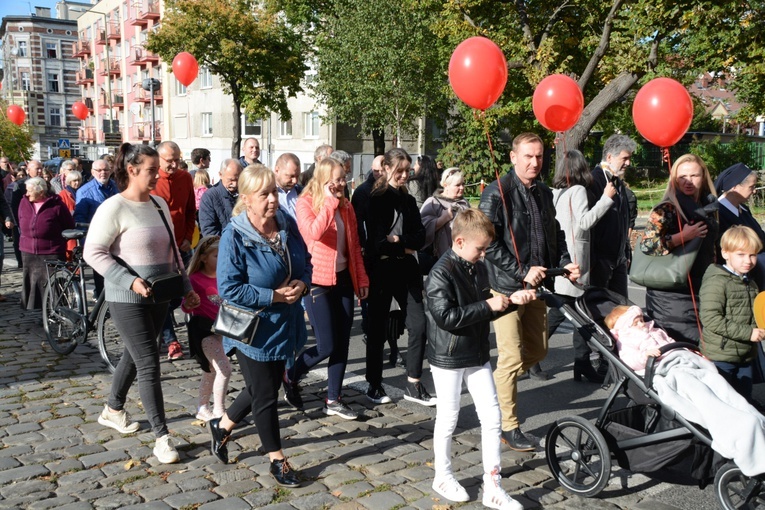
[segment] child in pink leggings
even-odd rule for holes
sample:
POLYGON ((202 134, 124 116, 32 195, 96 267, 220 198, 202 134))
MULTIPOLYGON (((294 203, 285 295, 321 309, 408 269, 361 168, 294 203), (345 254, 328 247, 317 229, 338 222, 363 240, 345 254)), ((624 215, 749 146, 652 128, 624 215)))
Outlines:
POLYGON ((188 323, 188 334, 191 354, 199 363, 204 373, 201 380, 196 418, 205 421, 223 416, 225 409, 225 399, 231 373, 229 358, 224 353, 221 336, 212 333, 212 327, 218 312, 220 301, 217 288, 217 261, 219 236, 209 236, 200 240, 189 265, 188 272, 192 286, 201 298, 200 306, 192 310, 182 309, 192 315, 188 323), (212 412, 208 406, 212 394, 214 403, 212 412))

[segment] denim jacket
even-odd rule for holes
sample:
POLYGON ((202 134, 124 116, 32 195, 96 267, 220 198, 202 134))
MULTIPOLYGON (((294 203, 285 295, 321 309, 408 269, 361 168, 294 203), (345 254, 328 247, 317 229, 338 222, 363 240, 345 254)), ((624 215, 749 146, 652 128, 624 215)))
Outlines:
POLYGON ((306 343, 307 332, 300 299, 291 305, 284 303, 273 303, 274 290, 283 284, 287 278, 301 280, 310 288, 312 273, 310 256, 299 232, 295 221, 281 210, 277 210, 276 220, 279 227, 282 245, 288 250, 291 258, 292 272, 290 277, 286 262, 274 251, 251 225, 245 211, 238 215, 224 228, 219 247, 217 277, 219 294, 222 299, 244 308, 261 311, 259 324, 251 345, 227 338, 223 340, 225 352, 229 353, 235 349, 247 357, 257 361, 272 361, 293 359, 296 351, 306 343))

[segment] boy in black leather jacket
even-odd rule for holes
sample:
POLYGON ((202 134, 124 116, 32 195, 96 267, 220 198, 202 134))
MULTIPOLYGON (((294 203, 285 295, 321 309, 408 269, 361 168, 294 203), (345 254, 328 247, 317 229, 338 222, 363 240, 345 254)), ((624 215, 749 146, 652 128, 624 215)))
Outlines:
POLYGON ((473 399, 481 424, 484 477, 483 506, 499 509, 522 510, 522 505, 510 497, 500 486, 500 411, 490 363, 489 322, 513 303, 518 305, 527 303, 535 298, 535 290, 520 290, 510 296, 500 295, 492 297, 486 268, 482 259, 494 236, 494 228, 490 220, 479 210, 469 209, 458 213, 452 227, 452 248, 442 256, 432 269, 426 283, 426 291, 428 306, 428 356, 434 381, 439 393, 433 439, 435 459, 435 477, 432 487, 440 495, 452 501, 463 502, 468 500, 468 494, 452 474, 450 458, 452 434, 456 426, 460 407, 461 387, 464 380, 473 399))

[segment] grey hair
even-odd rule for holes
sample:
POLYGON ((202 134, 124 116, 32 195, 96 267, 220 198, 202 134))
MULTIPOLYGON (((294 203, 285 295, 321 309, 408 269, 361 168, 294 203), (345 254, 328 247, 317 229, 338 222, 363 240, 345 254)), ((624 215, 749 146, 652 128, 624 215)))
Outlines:
POLYGON ((26 180, 26 189, 33 192, 47 194, 48 190, 48 185, 46 181, 41 177, 34 177, 26 180))
POLYGON ((68 173, 65 180, 66 184, 70 184, 70 182, 76 179, 80 179, 81 182, 82 180, 82 173, 76 170, 73 170, 68 173))
POLYGON ((608 155, 617 156, 623 152, 634 153, 637 147, 637 143, 627 135, 615 134, 609 137, 604 144, 603 149, 603 160, 605 160, 608 155))
POLYGON ((66 160, 61 163, 60 167, 60 171, 63 171, 65 167, 68 167, 69 172, 70 171, 77 166, 75 164, 72 160, 66 160))
POLYGON ((457 167, 450 167, 443 171, 440 182, 440 186, 444 187, 451 181, 455 178, 463 178, 461 170, 457 167))
POLYGON ((240 161, 237 159, 231 158, 227 158, 222 161, 219 172, 219 175, 222 175, 223 173, 230 164, 234 163, 238 166, 240 171, 244 168, 240 161))
POLYGON ((328 157, 338 161, 343 164, 352 159, 351 155, 345 151, 341 150, 336 150, 328 157))
POLYGON ((332 146, 328 144, 323 144, 315 149, 314 154, 314 160, 318 162, 327 157, 328 157, 328 151, 332 149, 332 146))

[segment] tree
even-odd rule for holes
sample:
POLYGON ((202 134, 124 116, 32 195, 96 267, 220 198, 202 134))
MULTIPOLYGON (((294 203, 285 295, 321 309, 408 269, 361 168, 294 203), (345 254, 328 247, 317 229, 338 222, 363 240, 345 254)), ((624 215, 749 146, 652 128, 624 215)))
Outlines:
MULTIPOLYGON (((18 126, 10 121, 4 113, 0 116, 0 155, 8 157, 13 162, 26 161, 32 158, 34 142, 30 126, 26 124, 18 126)), ((0 101, 0 109, 5 112, 9 104, 4 101, 0 101)))
POLYGON ((201 64, 220 77, 225 92, 232 95, 234 107, 231 157, 238 157, 241 140, 241 112, 243 106, 250 118, 264 117, 269 111, 276 111, 284 119, 291 118, 286 99, 301 91, 301 82, 306 70, 306 47, 300 33, 285 23, 279 13, 264 9, 254 0, 167 0, 160 30, 148 37, 147 49, 157 53, 167 62, 171 62, 177 53, 188 50, 201 64))

